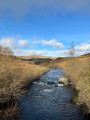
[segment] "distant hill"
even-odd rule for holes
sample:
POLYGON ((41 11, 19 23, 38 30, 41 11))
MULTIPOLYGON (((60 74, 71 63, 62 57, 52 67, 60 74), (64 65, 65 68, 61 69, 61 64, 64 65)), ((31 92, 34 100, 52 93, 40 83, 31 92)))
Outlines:
MULTIPOLYGON (((69 57, 57 57, 57 58, 53 60, 56 62, 62 62, 67 60, 71 58, 69 57)), ((85 58, 90 57, 90 53, 85 54, 77 57, 80 58, 85 58)))
POLYGON ((32 56, 21 56, 18 58, 25 59, 37 59, 35 58, 45 59, 49 58, 50 59, 56 59, 54 57, 46 56, 34 55, 30 55, 32 56))
POLYGON ((86 53, 88 54, 81 55, 80 57, 90 57, 90 53, 86 53))
POLYGON ((35 64, 39 65, 44 63, 48 63, 47 64, 54 60, 55 58, 54 57, 46 56, 34 55, 30 55, 32 56, 19 56, 18 58, 22 60, 31 64, 35 64))

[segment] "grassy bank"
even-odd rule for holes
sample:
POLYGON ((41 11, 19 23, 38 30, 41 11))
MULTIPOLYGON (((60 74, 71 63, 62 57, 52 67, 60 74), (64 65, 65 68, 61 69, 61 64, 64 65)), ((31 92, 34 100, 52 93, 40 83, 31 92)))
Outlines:
POLYGON ((69 79, 71 83, 72 81, 72 84, 78 92, 78 96, 77 99, 75 99, 78 105, 82 106, 82 109, 83 107, 85 113, 90 113, 90 57, 84 56, 86 57, 79 57, 71 59, 66 59, 68 60, 59 63, 59 67, 65 69, 66 73, 66 75, 69 79))
POLYGON ((16 104, 17 97, 23 93, 24 91, 25 93, 25 87, 26 87, 33 81, 41 77, 42 75, 50 70, 48 67, 41 66, 29 64, 20 60, 16 59, 13 57, 12 57, 5 55, 0 55, 0 118, 7 120, 9 119, 10 120, 13 113, 15 113, 16 109, 17 109, 16 104))

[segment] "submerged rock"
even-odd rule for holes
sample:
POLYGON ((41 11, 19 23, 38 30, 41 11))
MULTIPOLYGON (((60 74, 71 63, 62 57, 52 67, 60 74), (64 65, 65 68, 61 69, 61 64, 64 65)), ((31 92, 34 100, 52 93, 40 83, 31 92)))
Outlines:
POLYGON ((58 87, 58 84, 53 85, 56 87, 58 87))
POLYGON ((49 82, 48 80, 47 84, 55 84, 55 82, 49 82))

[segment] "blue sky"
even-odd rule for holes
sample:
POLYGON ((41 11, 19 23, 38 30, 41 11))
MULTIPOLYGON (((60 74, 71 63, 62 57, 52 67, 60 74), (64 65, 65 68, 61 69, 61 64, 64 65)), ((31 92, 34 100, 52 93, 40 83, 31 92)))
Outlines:
POLYGON ((57 57, 58 56, 64 56, 67 52, 68 46, 69 48, 71 43, 73 40, 75 48, 76 54, 77 55, 79 55, 84 54, 90 52, 90 7, 89 9, 90 1, 88 0, 45 0, 47 1, 41 0, 0 0, 0 44, 3 46, 8 46, 13 50, 15 55, 21 56, 26 55, 24 56, 33 55, 41 55, 57 57))

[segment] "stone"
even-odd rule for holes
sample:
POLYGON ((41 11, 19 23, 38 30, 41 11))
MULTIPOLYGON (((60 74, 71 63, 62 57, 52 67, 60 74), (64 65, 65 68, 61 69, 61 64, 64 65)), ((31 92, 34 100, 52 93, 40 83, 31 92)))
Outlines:
POLYGON ((55 84, 55 82, 49 82, 48 80, 47 84, 55 84))
POLYGON ((58 84, 55 84, 55 87, 58 87, 58 84))
POLYGON ((68 84, 68 79, 65 77, 63 77, 59 79, 58 82, 58 83, 66 85, 68 84))
POLYGON ((55 87, 59 87, 63 86, 63 84, 55 84, 55 87))

